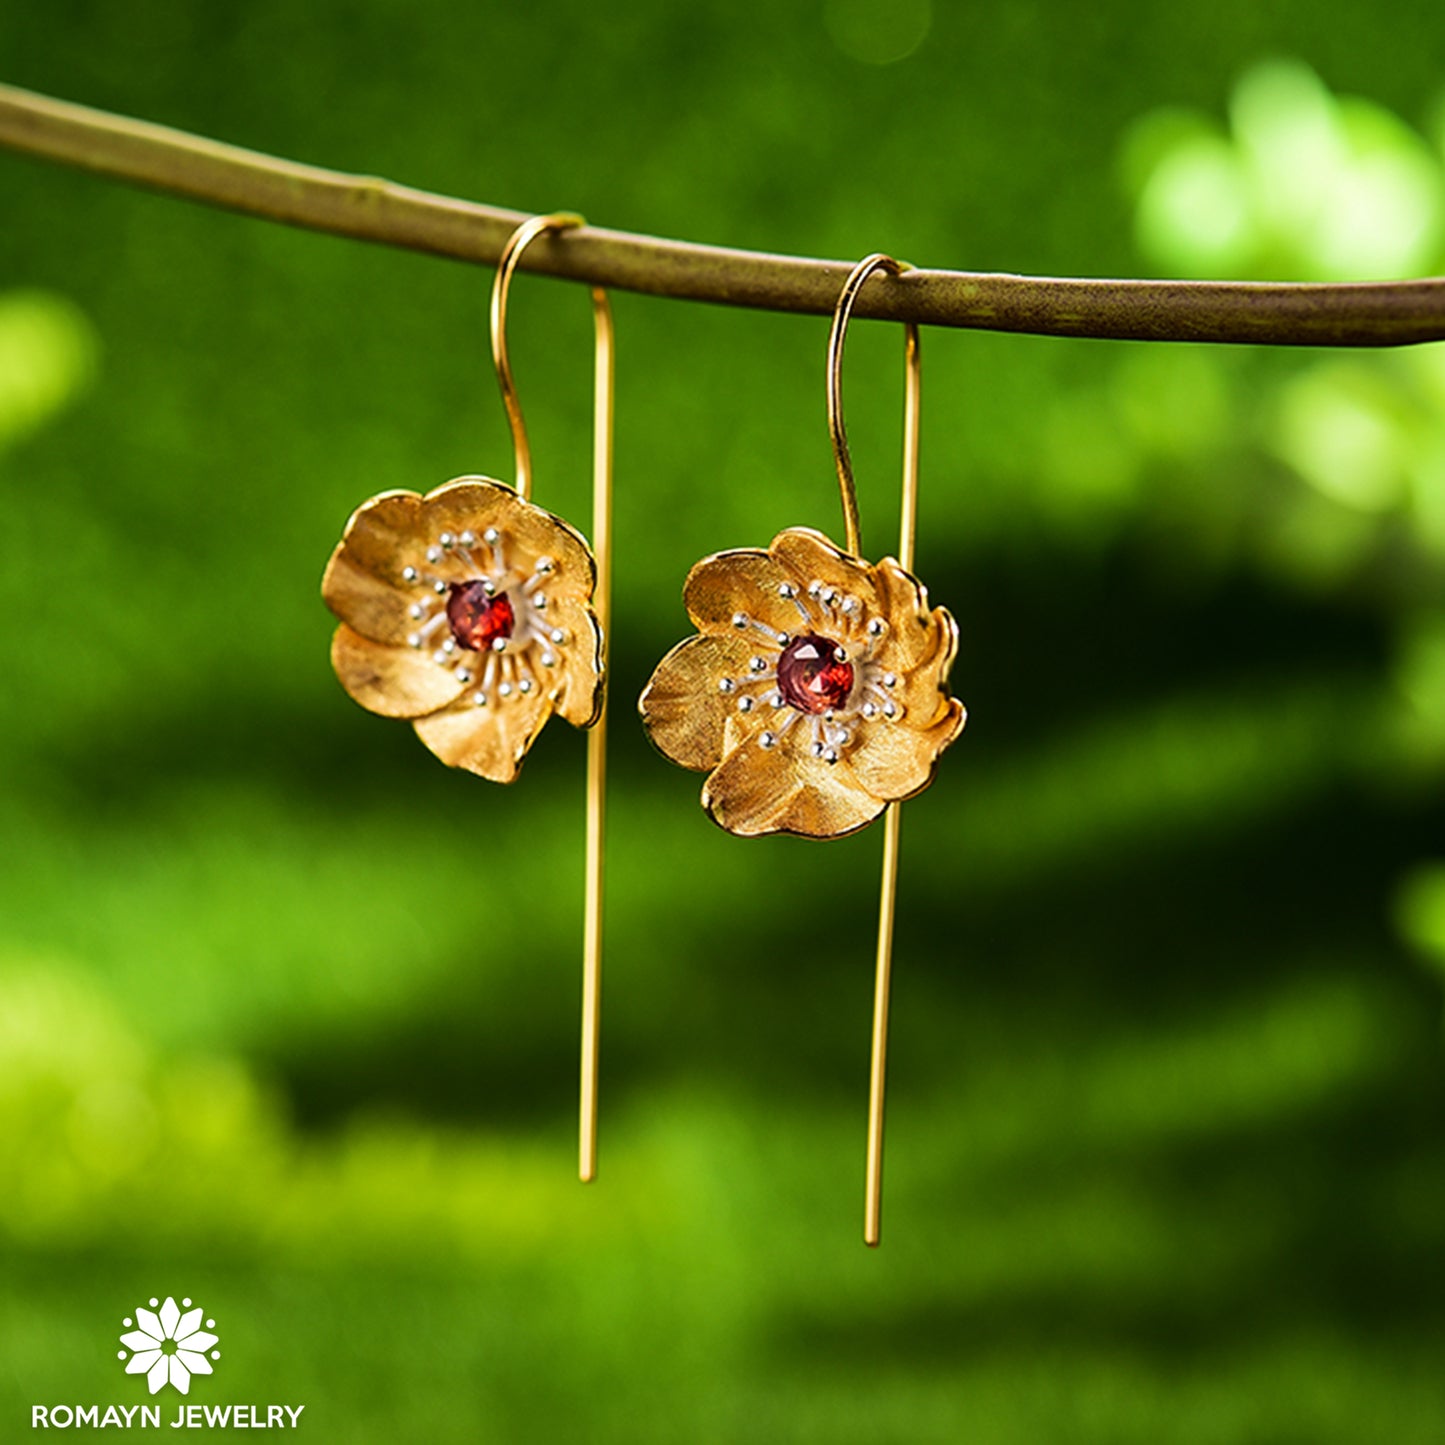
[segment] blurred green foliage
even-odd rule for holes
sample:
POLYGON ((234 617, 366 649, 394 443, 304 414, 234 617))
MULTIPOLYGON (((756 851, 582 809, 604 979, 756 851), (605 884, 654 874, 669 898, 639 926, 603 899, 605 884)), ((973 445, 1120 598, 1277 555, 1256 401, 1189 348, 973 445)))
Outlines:
POLYGON ((1440 261, 1445 229, 1445 184, 1441 156, 1428 140, 1387 109, 1367 99, 1334 96, 1308 66, 1296 61, 1259 64, 1242 75, 1231 91, 1227 135, 1206 117, 1170 109, 1152 112, 1133 127, 1125 152, 1125 171, 1137 192, 1136 231, 1141 250, 1189 275, 1349 281, 1428 274, 1440 261))
POLYGON ((48 423, 59 411, 68 406, 92 379, 96 361, 96 337, 84 313, 63 297, 39 291, 22 291, 0 296, 0 450, 9 449, 48 423))
MULTIPOLYGON (((226 1357, 195 1398, 302 1402, 317 1440, 1001 1442, 1435 1442, 1445 1421, 1445 1151, 1439 974, 1445 967, 1445 366, 1439 346, 1371 356, 928 335, 920 571, 965 633, 955 681, 972 721, 932 791, 905 812, 885 1247, 858 1245, 876 836, 819 846, 720 835, 632 724, 630 699, 685 624, 677 590, 698 555, 837 519, 822 403, 824 323, 619 296, 618 530, 602 1180, 584 1191, 571 1180, 580 899, 582 742, 551 728, 513 790, 445 773, 404 729, 358 713, 330 679, 318 573, 350 509, 371 492, 511 466, 486 354, 484 273, 251 222, 0 156, 0 453, 7 632, 0 740, 0 1438, 41 1401, 137 1401, 109 1337, 135 1299, 185 1289, 216 1313, 226 1357)), ((1441 269, 1445 164, 1436 6, 1404 0, 1390 20, 1346 6, 1014 7, 994 14, 838 0, 787 8, 386 5, 120 8, 72 0, 0 11, 0 68, 14 81, 281 153, 525 208, 580 207, 600 223, 767 249, 1059 273, 1368 277, 1441 269)), ((589 315, 575 289, 522 278, 510 332, 544 506, 587 516, 589 315)), ((869 552, 884 552, 897 516, 898 336, 860 324, 849 342, 848 407, 869 552)))

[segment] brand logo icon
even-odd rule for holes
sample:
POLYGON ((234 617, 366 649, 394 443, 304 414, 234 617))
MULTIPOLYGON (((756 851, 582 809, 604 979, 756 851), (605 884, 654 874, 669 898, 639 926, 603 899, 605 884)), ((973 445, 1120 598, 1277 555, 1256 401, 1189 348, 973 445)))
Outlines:
POLYGON ((149 1302, 150 1308, 137 1307, 135 1317, 122 1320, 127 1332, 120 1336, 120 1343, 127 1347, 118 1352, 127 1374, 146 1374, 150 1394, 155 1395, 168 1383, 182 1394, 188 1394, 192 1374, 212 1375, 212 1362, 220 1358, 214 1320, 204 1319, 204 1311, 187 1298, 178 1306, 173 1296, 160 1303, 153 1297, 149 1302))

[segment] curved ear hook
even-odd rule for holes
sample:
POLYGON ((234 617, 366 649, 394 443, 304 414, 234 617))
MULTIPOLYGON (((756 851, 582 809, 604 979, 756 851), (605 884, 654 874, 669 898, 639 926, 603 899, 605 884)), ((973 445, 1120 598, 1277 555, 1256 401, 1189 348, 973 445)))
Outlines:
MULTIPOLYGON (((586 1183, 596 1177, 597 1165, 598 1070, 602 934, 606 735, 606 702, 588 734, 581 1070, 579 1113, 579 1178, 586 1183)), ((612 457, 614 336, 612 312, 605 289, 591 288, 595 338, 594 387, 593 536, 596 581, 592 605, 603 633, 604 669, 610 629, 612 457)), ((584 226, 582 216, 564 212, 533 217, 518 227, 502 250, 491 294, 490 327, 492 354, 514 442, 517 493, 525 500, 531 499, 531 463, 529 443, 507 351, 505 321, 511 279, 525 248, 539 235, 584 226)))
MULTIPOLYGON (((843 512, 846 549, 856 556, 861 556, 858 506, 851 457, 847 441, 842 402, 842 367, 844 338, 857 296, 870 276, 881 269, 897 277, 914 268, 883 253, 874 253, 860 262, 847 277, 836 305, 827 351, 827 409, 843 512)), ((919 334, 916 324, 905 323, 905 420, 903 498, 900 526, 899 560, 906 569, 911 569, 916 516, 917 452, 921 373, 919 334)))
POLYGON ((512 276, 526 247, 540 235, 585 226, 585 219, 579 214, 561 212, 533 217, 520 225, 507 241, 500 256, 490 300, 490 332, 492 353, 504 405, 513 437, 517 491, 523 499, 530 499, 531 483, 531 456, 525 425, 512 373, 506 342, 505 319, 512 276))
MULTIPOLYGON (((864 1240, 872 1248, 880 1243, 887 1042, 901 819, 900 803, 890 803, 885 814, 871 1047, 867 1154, 866 1158, 864 1240)), ((869 277, 880 269, 897 276, 912 268, 883 253, 867 256, 848 275, 836 305, 827 353, 827 408, 844 518, 846 547, 854 556, 861 556, 856 489, 844 422, 841 387, 843 347, 848 323, 858 294, 869 277)), ((921 358, 918 329, 914 323, 905 323, 905 407, 902 494, 898 559, 906 571, 912 570, 916 527, 921 386, 921 358)))

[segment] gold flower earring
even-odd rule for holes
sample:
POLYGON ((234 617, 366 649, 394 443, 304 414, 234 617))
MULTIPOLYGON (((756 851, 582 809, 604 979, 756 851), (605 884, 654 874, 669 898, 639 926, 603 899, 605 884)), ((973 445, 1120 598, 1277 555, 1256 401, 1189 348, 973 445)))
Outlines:
POLYGON ((332 659, 338 678, 354 700, 373 713, 409 720, 420 739, 442 761, 502 784, 514 781, 533 742, 552 713, 589 730, 579 1175, 586 1182, 595 1177, 605 762, 604 643, 610 593, 613 330, 610 306, 604 290, 592 289, 595 331, 594 556, 581 534, 560 518, 531 503, 530 450, 505 343, 506 308, 512 276, 525 248, 537 237, 583 225, 579 215, 556 214, 532 218, 515 231, 502 251, 491 295, 490 344, 515 448, 516 487, 480 475, 456 478, 426 495, 397 490, 374 496, 354 511, 324 573, 322 597, 341 622, 333 638, 332 659))
POLYGON ((901 802, 930 785, 939 757, 964 728, 965 710, 948 692, 948 675, 957 647, 957 625, 945 608, 930 609, 924 587, 911 573, 915 535, 921 374, 918 329, 907 325, 903 489, 899 557, 871 565, 861 557, 856 492, 843 418, 841 387, 843 343, 854 302, 865 281, 880 268, 899 276, 906 268, 888 256, 875 253, 851 271, 836 307, 827 353, 827 410, 843 509, 846 548, 810 528, 788 528, 765 550, 735 549, 705 558, 693 567, 684 585, 684 603, 699 633, 676 646, 660 663, 638 702, 651 740, 673 763, 707 773, 701 803, 717 824, 740 837, 784 833, 826 840, 855 832, 886 811, 872 1045, 864 1236, 870 1246, 881 1239, 883 1100, 901 802))

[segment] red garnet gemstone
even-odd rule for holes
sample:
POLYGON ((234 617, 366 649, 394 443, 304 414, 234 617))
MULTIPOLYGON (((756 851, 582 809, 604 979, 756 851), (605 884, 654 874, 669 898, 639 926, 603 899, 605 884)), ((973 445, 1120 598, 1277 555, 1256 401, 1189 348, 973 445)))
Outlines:
POLYGON ((515 619, 513 606, 505 593, 490 595, 481 581, 451 584, 446 609, 452 634, 462 647, 478 651, 489 650, 497 638, 506 639, 512 635, 515 619))
POLYGON ((798 710, 811 714, 820 714, 841 707, 851 693, 854 681, 854 668, 850 662, 839 659, 839 646, 829 639, 810 633, 793 638, 783 650, 777 669, 779 690, 784 700, 798 710))

